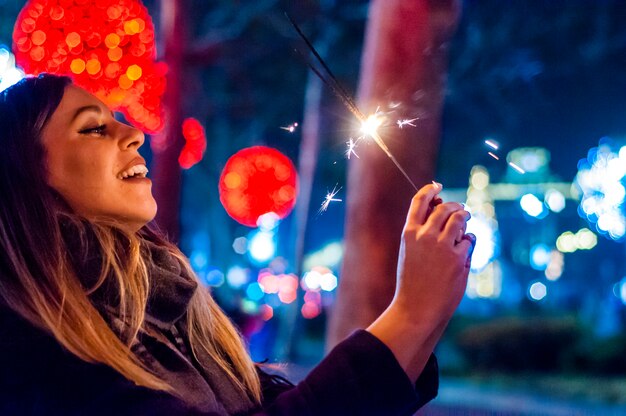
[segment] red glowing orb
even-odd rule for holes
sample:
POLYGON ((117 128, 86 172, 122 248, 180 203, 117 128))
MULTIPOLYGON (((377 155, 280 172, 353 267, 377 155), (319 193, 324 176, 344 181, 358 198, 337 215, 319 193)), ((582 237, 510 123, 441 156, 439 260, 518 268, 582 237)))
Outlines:
POLYGON ((188 169, 190 168, 201 160, 206 149, 206 136, 204 128, 197 119, 191 117, 184 120, 182 126, 182 132, 185 140, 185 144, 180 154, 178 159, 180 166, 184 169, 188 169))
POLYGON ((161 98, 165 90, 165 64, 156 62, 155 35, 151 17, 139 0, 29 0, 22 9, 15 23, 13 37, 16 60, 26 73, 35 75, 44 72, 71 76, 76 84, 91 92, 113 109, 123 112, 128 120, 150 134, 157 132, 163 128, 161 98))
POLYGON ((261 146, 256 146, 240 150, 228 160, 222 172, 219 183, 220 199, 229 216, 245 226, 256 227, 259 216, 272 212, 282 219, 288 215, 295 205, 297 190, 297 172, 290 159, 275 149, 261 146))

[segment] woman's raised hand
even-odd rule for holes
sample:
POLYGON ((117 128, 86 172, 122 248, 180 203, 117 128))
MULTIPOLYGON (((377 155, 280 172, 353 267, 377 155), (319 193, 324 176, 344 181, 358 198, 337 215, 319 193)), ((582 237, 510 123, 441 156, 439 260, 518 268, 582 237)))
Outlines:
POLYGON ((395 295, 389 307, 367 330, 383 341, 393 351, 401 365, 412 379, 417 378, 463 296, 466 287, 471 254, 475 241, 475 236, 465 233, 467 220, 471 217, 461 204, 452 202, 442 203, 438 196, 442 188, 437 183, 422 187, 412 200, 403 232, 398 261, 397 283, 395 295))
POLYGON ((454 202, 441 203, 437 196, 442 186, 433 184, 424 187, 413 197, 402 236, 398 262, 397 287, 392 306, 404 309, 411 319, 419 320, 448 321, 454 312, 465 291, 469 269, 469 261, 475 240, 474 235, 465 235, 466 225, 470 215, 462 204, 454 202))

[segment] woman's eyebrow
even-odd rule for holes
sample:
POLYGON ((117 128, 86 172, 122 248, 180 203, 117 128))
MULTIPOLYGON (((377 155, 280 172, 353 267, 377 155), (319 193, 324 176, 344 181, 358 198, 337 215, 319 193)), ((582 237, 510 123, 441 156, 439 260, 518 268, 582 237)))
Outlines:
MULTIPOLYGON (((97 112, 97 113, 101 114, 102 110, 100 106, 96 105, 89 105, 78 108, 74 114, 70 122, 71 123, 81 114, 84 112, 89 111, 97 112)), ((111 110, 111 115, 114 119, 114 114, 111 110)))

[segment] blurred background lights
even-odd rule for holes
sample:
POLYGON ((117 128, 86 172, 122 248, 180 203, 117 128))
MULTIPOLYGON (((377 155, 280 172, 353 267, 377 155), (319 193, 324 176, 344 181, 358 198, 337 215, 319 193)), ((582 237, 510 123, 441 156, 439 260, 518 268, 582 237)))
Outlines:
POLYGON ((249 299, 254 301, 258 301, 262 299, 264 295, 264 292, 262 287, 258 282, 254 282, 250 284, 249 284, 247 288, 246 289, 246 294, 249 299))
POLYGON ((301 308, 301 312, 302 316, 306 319, 312 319, 320 315, 321 311, 321 306, 315 303, 311 302, 305 302, 301 308))
POLYGON ((241 310, 245 313, 251 315, 255 315, 259 313, 260 308, 259 304, 255 301, 248 299, 245 298, 241 300, 241 310))
POLYGON ((257 280, 263 289, 266 294, 275 294, 279 292, 280 286, 280 280, 282 276, 275 275, 268 270, 262 270, 259 274, 257 280))
POLYGON ((563 272, 564 264, 564 258, 563 253, 557 250, 552 250, 550 253, 550 259, 544 272, 547 279, 551 281, 555 281, 560 278, 563 272))
POLYGON ((249 280, 249 270, 238 266, 233 266, 227 271, 226 278, 227 283, 233 288, 240 288, 246 284, 249 280))
POLYGON ((14 84, 24 77, 24 72, 20 69, 16 67, 15 62, 15 58, 13 54, 7 49, 1 46, 0 47, 0 92, 14 84))
POLYGON ((246 237, 238 237, 234 239, 232 246, 234 251, 238 254, 244 254, 247 252, 248 246, 248 241, 246 237))
POLYGON ((520 200, 520 205, 523 211, 530 216, 536 218, 540 218, 544 216, 545 210, 545 205, 534 195, 529 193, 522 196, 520 200))
POLYGON ((507 157, 507 161, 516 165, 523 169, 527 173, 535 173, 539 174, 547 170, 550 160, 550 153, 546 148, 533 147, 517 148, 508 153, 507 157))
POLYGON ((625 306, 626 304, 626 277, 625 275, 614 287, 614 293, 621 301, 625 306))
POLYGON ((274 229, 279 225, 280 221, 280 217, 276 213, 272 212, 269 212, 260 216, 259 215, 257 222, 257 226, 262 230, 266 231, 270 231, 274 229))
POLYGON ((321 280, 322 274, 318 271, 314 269, 306 273, 303 278, 303 284, 305 289, 315 291, 320 290, 321 286, 321 280))
POLYGON ((212 268, 207 271, 201 275, 202 282, 208 286, 218 287, 222 285, 225 281, 225 277, 222 271, 216 268, 212 268))
POLYGON ((550 262, 551 254, 550 248, 544 244, 536 244, 531 248, 530 253, 530 264, 533 269, 544 271, 550 262))
POLYGON ((295 275, 288 274, 280 276, 279 285, 278 296, 281 302, 289 304, 296 300, 297 297, 298 279, 295 275))
POLYGON ((553 189, 549 189, 546 193, 544 197, 544 201, 550 210, 556 213, 561 212, 565 208, 566 202, 565 196, 557 190, 553 189))
POLYGON ((568 231, 563 233, 557 238, 556 245, 557 249, 561 252, 566 253, 574 253, 577 249, 575 236, 572 232, 568 231))
POLYGON ((495 231, 489 220, 481 216, 472 214, 471 218, 467 224, 467 232, 476 235, 477 241, 472 257, 471 264, 471 270, 476 273, 479 272, 486 267, 489 262, 495 257, 496 245, 496 240, 495 231))
MULTIPOLYGON (((497 237, 498 223, 496 217, 492 198, 489 191, 490 185, 490 178, 489 173, 485 167, 477 165, 471 169, 466 201, 466 209, 473 215, 467 224, 467 232, 476 234, 477 240, 471 262, 471 271, 466 289, 466 295, 470 298, 496 298, 500 295, 501 287, 501 269, 499 263, 495 261, 497 254, 497 237)), ((489 141, 489 146, 493 148, 498 146, 495 142, 489 141)))
POLYGON ((274 311, 272 307, 269 305, 265 304, 260 307, 260 312, 261 318, 265 321, 271 320, 274 315, 274 311))
POLYGON ((541 282, 533 282, 529 287, 528 294, 531 300, 535 301, 539 301, 546 297, 547 293, 547 289, 546 285, 541 282))
POLYGON ((182 124, 182 133, 185 140, 185 144, 179 155, 179 165, 184 169, 188 169, 199 162, 202 158, 206 149, 206 134, 204 128, 196 118, 186 118, 182 124))
POLYGON ((597 235, 587 228, 584 228, 575 233, 568 231, 561 234, 557 239, 556 246, 559 251, 563 253, 572 253, 578 250, 592 250, 597 244, 597 235))
POLYGON ((343 254, 343 246, 341 242, 330 242, 321 249, 308 255, 304 258, 303 267, 305 269, 312 269, 314 266, 319 265, 331 268, 336 268, 340 264, 343 254))
POLYGON ((597 237, 590 229, 583 228, 578 231, 575 236, 576 238, 576 245, 578 249, 585 250, 589 250, 594 248, 597 244, 597 237))
POLYGON ((599 233, 610 239, 621 241, 626 235, 626 189, 623 185, 626 181, 626 152, 623 145, 619 150, 613 140, 606 137, 600 140, 599 146, 589 150, 587 158, 579 161, 575 183, 579 188, 582 196, 579 208, 580 215, 596 228, 599 233))
POLYGON ((301 309, 302 316, 306 319, 312 319, 320 315, 322 311, 322 297, 319 292, 311 291, 306 291, 304 298, 304 303, 301 309))
POLYGON ((320 285, 321 289, 328 292, 332 291, 336 288, 338 284, 338 280, 336 276, 330 272, 326 273, 321 276, 320 285))
POLYGON ((470 180, 473 187, 478 190, 484 190, 489 184, 489 175, 485 172, 487 171, 480 170, 472 174, 470 180))
POLYGON ((322 266, 315 266, 302 277, 302 286, 305 290, 316 291, 322 290, 327 292, 331 292, 337 287, 338 281, 337 277, 332 272, 329 268, 322 266))
POLYGON ((208 258, 208 254, 203 250, 194 250, 190 255, 190 262, 193 268, 197 272, 203 270, 208 264, 209 259, 208 258))
POLYGON ((274 233, 260 230, 253 233, 249 241, 248 248, 248 253, 252 260, 258 263, 265 263, 271 260, 276 255, 276 246, 274 233))

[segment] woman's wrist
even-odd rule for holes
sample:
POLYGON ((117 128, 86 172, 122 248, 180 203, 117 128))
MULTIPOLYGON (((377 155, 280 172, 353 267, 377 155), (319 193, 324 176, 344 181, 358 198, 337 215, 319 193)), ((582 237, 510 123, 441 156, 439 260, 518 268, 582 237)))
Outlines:
POLYGON ((400 365, 413 382, 417 380, 428 360, 445 327, 445 323, 424 319, 419 320, 412 316, 404 309, 392 303, 378 319, 367 328, 368 332, 375 336, 390 348, 400 365))

